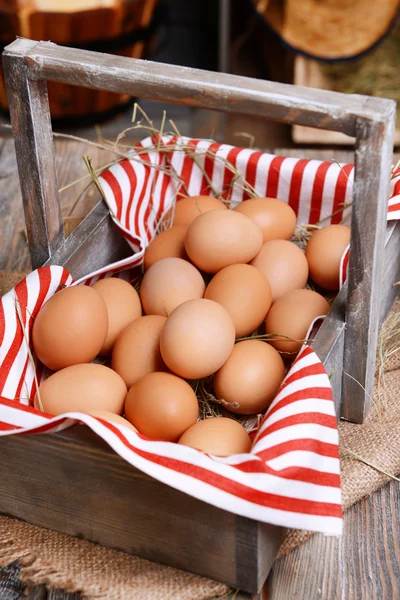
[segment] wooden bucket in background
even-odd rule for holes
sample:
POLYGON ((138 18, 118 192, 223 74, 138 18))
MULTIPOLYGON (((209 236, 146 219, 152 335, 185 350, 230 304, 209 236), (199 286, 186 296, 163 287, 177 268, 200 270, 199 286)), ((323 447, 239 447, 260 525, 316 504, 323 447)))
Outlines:
MULTIPOLYGON (((157 0, 0 0, 0 52, 18 36, 39 40, 49 40, 61 45, 137 58, 145 58, 155 29, 153 18, 157 0)), ((107 116, 123 108, 130 99, 127 95, 81 88, 49 81, 48 86, 51 114, 53 119, 60 121, 88 120, 107 116)), ((8 107, 3 75, 0 60, 0 110, 8 111, 8 107)))

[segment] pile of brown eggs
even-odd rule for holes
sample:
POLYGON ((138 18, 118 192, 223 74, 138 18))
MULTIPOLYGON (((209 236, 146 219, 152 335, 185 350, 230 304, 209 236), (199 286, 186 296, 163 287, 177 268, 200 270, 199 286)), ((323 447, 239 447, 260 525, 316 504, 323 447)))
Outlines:
POLYGON ((217 455, 248 452, 251 441, 244 427, 233 418, 215 417, 200 420, 195 382, 206 379, 216 399, 232 414, 249 415, 263 413, 276 394, 285 373, 285 364, 296 356, 314 319, 329 312, 329 304, 323 295, 305 287, 310 279, 321 290, 338 291, 340 261, 350 238, 349 227, 334 224, 315 231, 304 251, 291 241, 296 225, 296 215, 287 204, 277 199, 259 198, 249 200, 230 210, 220 201, 207 195, 181 199, 175 207, 172 227, 156 236, 145 251, 144 273, 139 292, 124 280, 113 278, 99 280, 92 286, 76 286, 59 291, 43 305, 34 322, 32 334, 34 350, 39 360, 54 373, 41 385, 35 400, 36 407, 54 415, 77 411, 116 421, 153 439, 177 442, 217 455))

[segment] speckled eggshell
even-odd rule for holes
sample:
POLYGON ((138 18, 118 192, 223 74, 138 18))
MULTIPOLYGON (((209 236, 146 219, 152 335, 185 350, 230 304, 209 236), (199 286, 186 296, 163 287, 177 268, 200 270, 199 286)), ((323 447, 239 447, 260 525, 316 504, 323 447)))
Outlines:
POLYGON ((251 441, 249 435, 242 425, 233 419, 222 417, 213 417, 198 422, 190 427, 179 439, 179 444, 185 445, 217 456, 227 456, 236 454, 249 453, 251 446, 251 441))
POLYGON ((339 290, 340 282, 340 266, 342 257, 350 241, 350 227, 343 225, 329 225, 314 232, 307 245, 305 255, 309 265, 310 275, 311 279, 319 286, 327 290, 335 291, 339 290))
POLYGON ((224 307, 213 301, 206 299, 199 299, 186 302, 175 309, 168 318, 161 333, 160 342, 161 354, 165 363, 171 371, 182 377, 189 379, 196 379, 206 377, 218 370, 226 361, 232 351, 235 340, 235 327, 229 314, 224 307))
POLYGON ((69 412, 80 412, 89 413, 95 410, 107 411, 117 414, 122 413, 127 390, 125 383, 119 375, 111 369, 102 365, 89 363, 70 366, 53 374, 42 383, 35 398, 35 407, 39 409, 39 394, 43 405, 43 410, 50 414, 57 415, 69 412))
POLYGON ((113 346, 117 337, 125 328, 129 323, 142 315, 142 309, 139 296, 135 288, 128 282, 118 278, 111 277, 105 279, 99 280, 91 286, 102 296, 107 308, 108 318, 108 330, 106 338, 100 351, 101 356, 110 354, 113 346))
POLYGON ((125 382, 128 388, 136 381, 145 375, 151 372, 166 370, 165 364, 161 356, 159 345, 161 332, 167 318, 159 315, 148 315, 139 318, 132 322, 118 337, 113 348, 111 366, 122 378, 125 382))
POLYGON ((271 305, 271 289, 268 281, 262 272, 255 267, 245 264, 235 264, 224 268, 215 275, 207 287, 204 297, 219 303, 227 310, 235 326, 236 338, 247 336, 256 330, 263 322, 271 305))
POLYGON ((201 215, 189 226, 185 240, 185 248, 190 259, 199 269, 208 273, 215 273, 227 266, 239 263, 246 263, 252 260, 262 247, 263 237, 261 230, 246 216, 232 210, 222 211, 213 210, 201 215))
POLYGON ((139 432, 153 439, 168 441, 176 441, 189 427, 195 423, 198 417, 198 404, 196 396, 190 385, 182 379, 170 373, 157 373, 148 374, 133 384, 127 395, 125 405, 125 414, 127 419, 137 428, 139 432))
POLYGON ((167 316, 178 306, 184 302, 189 300, 202 298, 205 290, 205 284, 202 276, 198 270, 189 262, 179 258, 172 257, 162 259, 152 265, 145 274, 142 281, 140 289, 140 296, 144 311, 148 315, 155 315, 167 316))
POLYGON ((213 380, 216 397, 230 403, 229 410, 239 414, 250 414, 264 412, 274 398, 284 377, 285 369, 283 361, 279 353, 271 345, 259 340, 246 340, 236 344, 228 360, 214 376, 213 380))
POLYGON ((314 291, 306 289, 290 291, 277 299, 270 309, 266 321, 266 334, 277 334, 275 339, 268 342, 288 358, 292 358, 299 350, 311 324, 315 318, 326 315, 330 309, 329 304, 323 296, 314 291), (286 336, 293 339, 288 340, 281 336, 286 336))
POLYGON ((234 210, 250 218, 261 230, 263 234, 263 241, 278 239, 290 240, 295 230, 296 224, 296 215, 292 208, 287 203, 275 198, 253 198, 245 201, 236 206, 234 210))
POLYGON ((89 362, 97 356, 104 344, 108 329, 108 316, 106 304, 100 294, 91 287, 81 285, 69 287, 58 292, 43 305, 35 318, 32 333, 32 340, 35 353, 41 362, 51 370, 58 370, 72 365, 89 362))
POLYGON ((144 254, 144 269, 146 270, 154 263, 164 258, 173 257, 187 259, 184 242, 187 229, 187 225, 177 225, 160 233, 151 241, 144 254))
POLYGON ((264 243, 260 251, 250 263, 262 272, 267 278, 271 286, 272 298, 272 302, 289 291, 304 288, 308 279, 308 265, 307 260, 302 250, 292 242, 285 240, 272 240, 264 243))
POLYGON ((199 215, 212 210, 227 210, 227 206, 219 200, 213 197, 204 195, 187 197, 177 201, 174 210, 173 225, 185 225, 187 228, 199 215))

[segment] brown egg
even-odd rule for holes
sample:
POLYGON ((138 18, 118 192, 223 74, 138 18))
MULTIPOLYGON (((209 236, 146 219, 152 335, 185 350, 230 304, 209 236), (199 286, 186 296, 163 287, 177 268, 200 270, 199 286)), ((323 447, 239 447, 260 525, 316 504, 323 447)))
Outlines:
POLYGON ((86 413, 91 416, 98 417, 104 420, 114 422, 137 432, 137 429, 126 419, 118 414, 113 413, 108 411, 100 410, 93 410, 86 413))
MULTIPOLYGON (((70 366, 51 375, 39 388, 39 392, 44 411, 53 415, 57 415, 69 412, 80 412, 89 413, 96 410, 106 411, 118 414, 122 413, 127 390, 125 383, 120 376, 111 369, 102 365, 88 363, 70 366)), ((39 408, 38 392, 35 398, 35 407, 39 408)))
POLYGON ((125 416, 143 434, 153 439, 168 441, 177 441, 184 431, 197 421, 198 415, 198 404, 196 396, 190 385, 182 379, 172 374, 156 372, 157 373, 149 373, 133 384, 127 395, 125 405, 125 416))
POLYGON ((160 342, 160 350, 165 363, 171 371, 187 379, 196 379, 208 376, 215 372, 225 363, 233 348, 235 340, 235 328, 229 313, 219 303, 206 299, 199 299, 186 302, 174 310, 167 320, 161 333, 160 342))
POLYGON ((201 195, 199 196, 187 197, 177 201, 174 212, 173 225, 185 225, 187 228, 199 215, 212 210, 227 210, 227 206, 219 200, 210 196, 201 195))
POLYGON ((289 291, 304 288, 307 282, 308 276, 308 264, 304 254, 300 248, 290 241, 284 240, 272 240, 264 243, 260 251, 257 255, 250 263, 262 272, 267 278, 270 284, 272 295, 272 302, 289 291))
POLYGON ((309 265, 310 276, 317 285, 325 289, 335 291, 339 290, 340 285, 339 281, 341 260, 345 250, 350 242, 350 228, 344 225, 330 225, 317 230, 313 234, 307 245, 305 255, 309 265))
POLYGON ((108 329, 108 318, 107 309, 103 299, 99 293, 91 287, 85 286, 73 286, 59 291, 42 306, 34 321, 32 336, 34 351, 41 362, 50 369, 57 370, 73 365, 92 361, 100 351, 105 341, 108 329))
POLYGON ((232 404, 240 405, 226 407, 232 412, 243 414, 261 413, 268 407, 274 398, 283 379, 285 372, 283 360, 277 351, 271 345, 259 340, 246 340, 236 344, 228 360, 214 376, 213 380, 216 397, 232 404))
POLYGON ((234 208, 235 211, 247 216, 260 228, 263 234, 263 241, 278 239, 290 240, 295 230, 297 218, 295 213, 291 207, 285 202, 274 198, 256 198, 244 201, 234 208))
POLYGON ((219 303, 227 310, 235 326, 236 337, 244 337, 255 331, 264 320, 271 305, 271 289, 268 281, 261 271, 251 265, 243 264, 235 264, 224 268, 215 275, 207 287, 204 297, 219 303))
POLYGON ((198 422, 190 427, 179 439, 179 443, 217 456, 227 456, 237 454, 248 453, 251 448, 251 441, 249 435, 242 425, 233 419, 221 417, 213 417, 198 422))
POLYGON ((205 283, 199 271, 189 262, 179 258, 172 257, 162 259, 152 265, 145 274, 142 281, 140 289, 140 296, 145 314, 151 315, 158 315, 167 316, 178 306, 186 301, 194 299, 202 298, 205 290, 205 283))
POLYGON ((92 286, 102 297, 106 305, 108 314, 108 332, 106 338, 100 351, 100 355, 106 355, 110 353, 117 337, 125 328, 129 323, 142 315, 142 309, 138 293, 133 286, 126 281, 118 278, 110 277, 110 278, 99 280, 92 286))
POLYGON ((311 290, 303 289, 289 292, 277 299, 270 309, 266 321, 266 334, 278 334, 276 339, 270 341, 271 345, 281 352, 292 356, 298 352, 313 320, 319 316, 327 315, 330 307, 326 299, 318 293, 311 290), (286 336, 292 339, 288 340, 280 336, 286 336))
POLYGON ((250 262, 259 251, 262 245, 263 238, 261 230, 247 217, 231 210, 221 211, 214 210, 201 215, 189 226, 185 240, 186 251, 191 261, 200 269, 209 273, 214 273, 231 264, 250 262))
POLYGON ((184 243, 187 227, 186 225, 177 225, 160 233, 151 241, 144 254, 144 269, 146 270, 153 264, 163 258, 174 257, 185 259, 187 259, 184 243))
POLYGON ((166 369, 165 365, 160 353, 159 344, 161 332, 167 318, 157 315, 147 315, 139 318, 132 322, 118 337, 113 347, 111 367, 122 377, 128 388, 136 381, 148 373, 158 371, 162 371, 166 369))

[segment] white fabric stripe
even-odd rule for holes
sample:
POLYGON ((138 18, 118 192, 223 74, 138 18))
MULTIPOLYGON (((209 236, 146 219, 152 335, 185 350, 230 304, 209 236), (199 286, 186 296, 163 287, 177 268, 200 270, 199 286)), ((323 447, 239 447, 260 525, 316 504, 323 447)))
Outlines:
POLYGON ((254 185, 256 191, 261 197, 265 197, 266 193, 267 183, 271 163, 275 156, 270 154, 264 154, 259 158, 257 172, 256 170, 255 187, 254 185))
POLYGON ((289 468, 296 467, 309 468, 318 471, 340 475, 340 463, 339 459, 324 456, 308 451, 292 451, 267 461, 268 466, 278 471, 289 468))
MULTIPOLYGON (((325 219, 331 215, 333 211, 333 207, 335 192, 336 185, 338 177, 340 173, 340 167, 337 163, 332 163, 326 172, 324 185, 323 189, 321 211, 320 216, 320 220, 325 219)), ((324 224, 328 224, 331 222, 327 220, 324 224)))
POLYGON ((244 180, 246 173, 248 162, 251 155, 254 154, 254 150, 246 149, 242 149, 238 154, 236 160, 236 168, 240 175, 239 179, 236 180, 232 188, 231 201, 232 199, 231 206, 232 208, 242 202, 244 193, 243 186, 244 180))
MULTIPOLYGON (((353 201, 354 173, 354 166, 348 175, 346 190, 345 201, 343 202, 347 205, 353 201)), ((342 221, 349 225, 351 224, 351 206, 343 210, 342 221)))
POLYGON ((280 444, 292 441, 306 439, 310 439, 334 445, 338 445, 338 434, 336 429, 329 428, 318 424, 297 424, 295 425, 291 425, 270 433, 256 442, 252 449, 252 453, 256 454, 280 444))
MULTIPOLYGON (((29 315, 33 310, 40 293, 40 282, 38 272, 36 270, 30 274, 29 282, 26 286, 27 292, 27 310, 20 305, 20 311, 23 323, 23 330, 24 332, 20 346, 8 375, 2 394, 6 399, 14 399, 15 397, 20 380, 20 376, 22 373, 28 358, 27 344, 24 337, 27 337, 29 342, 29 328, 28 326, 30 319, 29 315)), ((24 385, 21 391, 22 398, 25 398, 28 390, 24 385)), ((27 369, 33 373, 32 366, 29 361, 27 369)), ((29 404, 28 398, 22 403, 29 404)), ((29 375, 24 380, 29 383, 29 375)))
POLYGON ((289 195, 292 177, 293 171, 295 166, 300 159, 290 157, 284 159, 281 165, 278 186, 277 194, 277 198, 284 201, 288 203, 289 201, 289 195))
MULTIPOLYGON (((225 161, 216 159, 213 170, 212 181, 213 187, 220 192, 224 191, 223 190, 224 179, 225 167, 225 161)), ((216 155, 222 159, 226 159, 228 154, 233 147, 225 144, 224 144, 217 151, 216 155)))
POLYGON ((310 215, 312 194, 316 173, 322 162, 315 160, 310 160, 306 165, 304 170, 300 192, 298 217, 297 221, 299 225, 308 224, 310 215))
POLYGON ((317 413, 333 417, 331 403, 322 401, 319 399, 309 398, 306 400, 298 400, 279 409, 268 417, 268 427, 284 418, 300 414, 313 413, 317 413))
POLYGON ((48 419, 42 416, 33 413, 29 413, 23 410, 19 410, 17 406, 14 408, 1 404, 0 421, 12 425, 16 425, 22 427, 28 428, 39 427, 44 424, 48 422, 48 419))
POLYGON ((120 207, 118 207, 121 211, 121 215, 120 219, 121 223, 125 225, 126 219, 126 210, 128 205, 131 187, 131 183, 125 170, 119 163, 117 163, 111 167, 110 170, 114 175, 118 182, 120 186, 122 197, 122 203, 120 207))

